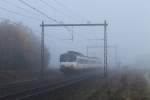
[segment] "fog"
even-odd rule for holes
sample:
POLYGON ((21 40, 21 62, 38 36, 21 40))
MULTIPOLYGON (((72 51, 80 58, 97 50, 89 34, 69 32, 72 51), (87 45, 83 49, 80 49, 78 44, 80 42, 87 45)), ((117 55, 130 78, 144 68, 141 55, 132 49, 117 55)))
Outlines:
MULTIPOLYGON (((148 68, 149 64, 148 59, 149 59, 150 53, 149 54, 150 48, 149 44, 150 40, 149 38, 150 36, 150 10, 149 12, 150 7, 149 5, 150 1, 146 0, 112 0, 114 1, 106 0, 66 0, 60 1, 62 0, 55 0, 63 4, 59 4, 53 0, 44 0, 57 9, 51 9, 39 0, 26 0, 28 3, 47 14, 49 16, 59 21, 63 21, 65 23, 88 23, 86 22, 95 23, 103 23, 106 19, 108 23, 108 45, 118 45, 118 59, 122 64, 127 65, 135 64, 136 65, 140 65, 139 67, 143 66, 139 64, 139 59, 143 63, 145 63, 148 68)), ((67 31, 64 27, 60 28, 54 28, 47 27, 45 30, 45 37, 46 45, 49 49, 51 56, 51 67, 59 63, 59 55, 69 50, 73 50, 78 51, 86 55, 86 46, 97 45, 103 45, 103 42, 99 41, 91 41, 87 39, 103 38, 103 27, 97 27, 93 28, 89 27, 80 28, 82 27, 73 28, 74 32, 74 41, 66 40, 71 38, 70 32, 67 31)), ((7 3, 2 0, 0 0, 0 20, 8 19, 14 22, 20 22, 27 26, 31 28, 36 35, 40 38, 41 30, 40 23, 41 25, 42 19, 46 23, 53 24, 51 23, 55 23, 44 16, 36 12, 30 8, 21 3, 17 0, 4 0, 10 3, 7 3), (33 19, 17 15, 1 9, 1 7, 29 16, 33 16, 33 19), (29 11, 23 11, 22 9, 18 9, 16 6, 24 8, 29 11)), ((95 56, 99 57, 103 60, 103 48, 99 48, 95 49, 90 49, 89 56, 95 56)), ((115 55, 113 49, 108 48, 108 55, 110 63, 115 63, 115 55)))

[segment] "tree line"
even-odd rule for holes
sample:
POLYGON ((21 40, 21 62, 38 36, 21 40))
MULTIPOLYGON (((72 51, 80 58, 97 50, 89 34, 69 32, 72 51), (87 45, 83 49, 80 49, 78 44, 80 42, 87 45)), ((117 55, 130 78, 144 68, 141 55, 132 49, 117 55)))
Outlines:
MULTIPOLYGON (((0 69, 1 71, 10 70, 27 70, 36 71, 40 70, 41 66, 41 46, 40 39, 38 39, 32 31, 31 29, 24 25, 20 23, 10 23, 12 22, 7 20, 0 22, 0 69)), ((49 61, 49 53, 47 48, 45 46, 45 53, 44 64, 47 68, 48 67, 49 61)))

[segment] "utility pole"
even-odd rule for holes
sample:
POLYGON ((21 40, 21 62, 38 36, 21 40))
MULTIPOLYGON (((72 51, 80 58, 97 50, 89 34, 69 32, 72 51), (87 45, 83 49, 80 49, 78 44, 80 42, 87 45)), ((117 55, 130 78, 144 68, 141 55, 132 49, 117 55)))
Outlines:
POLYGON ((118 67, 118 46, 116 45, 114 46, 115 50, 115 59, 116 67, 118 67))
POLYGON ((107 23, 105 19, 104 24, 105 24, 104 27, 104 76, 107 76, 107 66, 108 68, 107 61, 107 23))
POLYGON ((44 21, 42 21, 42 26, 41 24, 42 29, 41 36, 41 79, 44 79, 44 47, 45 49, 44 44, 44 21))
POLYGON ((88 52, 89 52, 88 48, 89 48, 87 44, 86 48, 87 58, 89 56, 88 52))

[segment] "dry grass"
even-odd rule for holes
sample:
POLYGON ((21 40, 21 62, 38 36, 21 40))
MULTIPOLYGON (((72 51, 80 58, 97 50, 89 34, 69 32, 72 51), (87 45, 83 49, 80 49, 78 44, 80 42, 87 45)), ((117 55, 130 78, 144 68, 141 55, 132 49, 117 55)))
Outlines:
POLYGON ((32 80, 33 79, 38 78, 38 73, 29 72, 25 71, 8 71, 6 72, 0 72, 0 83, 8 83, 18 81, 32 80))
POLYGON ((108 85, 107 83, 107 88, 103 89, 105 90, 100 90, 93 95, 93 96, 88 99, 91 100, 150 100, 150 89, 149 85, 145 79, 143 73, 139 71, 135 72, 136 71, 126 71, 128 72, 123 72, 118 75, 114 77, 112 77, 111 81, 109 81, 108 85))

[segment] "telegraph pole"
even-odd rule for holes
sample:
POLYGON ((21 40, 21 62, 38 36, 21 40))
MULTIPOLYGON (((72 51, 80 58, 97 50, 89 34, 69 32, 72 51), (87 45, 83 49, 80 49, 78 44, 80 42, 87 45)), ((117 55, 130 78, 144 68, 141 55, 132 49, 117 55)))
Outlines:
POLYGON ((104 76, 107 76, 107 66, 108 68, 107 59, 107 23, 105 19, 104 24, 104 76))
POLYGON ((45 49, 44 44, 44 21, 42 21, 42 26, 41 24, 42 29, 41 36, 41 79, 44 79, 44 47, 45 49))
POLYGON ((89 56, 88 52, 89 52, 88 48, 89 48, 87 44, 86 48, 87 58, 89 56))
POLYGON ((118 46, 116 45, 114 46, 115 50, 115 59, 116 67, 118 67, 118 46))

